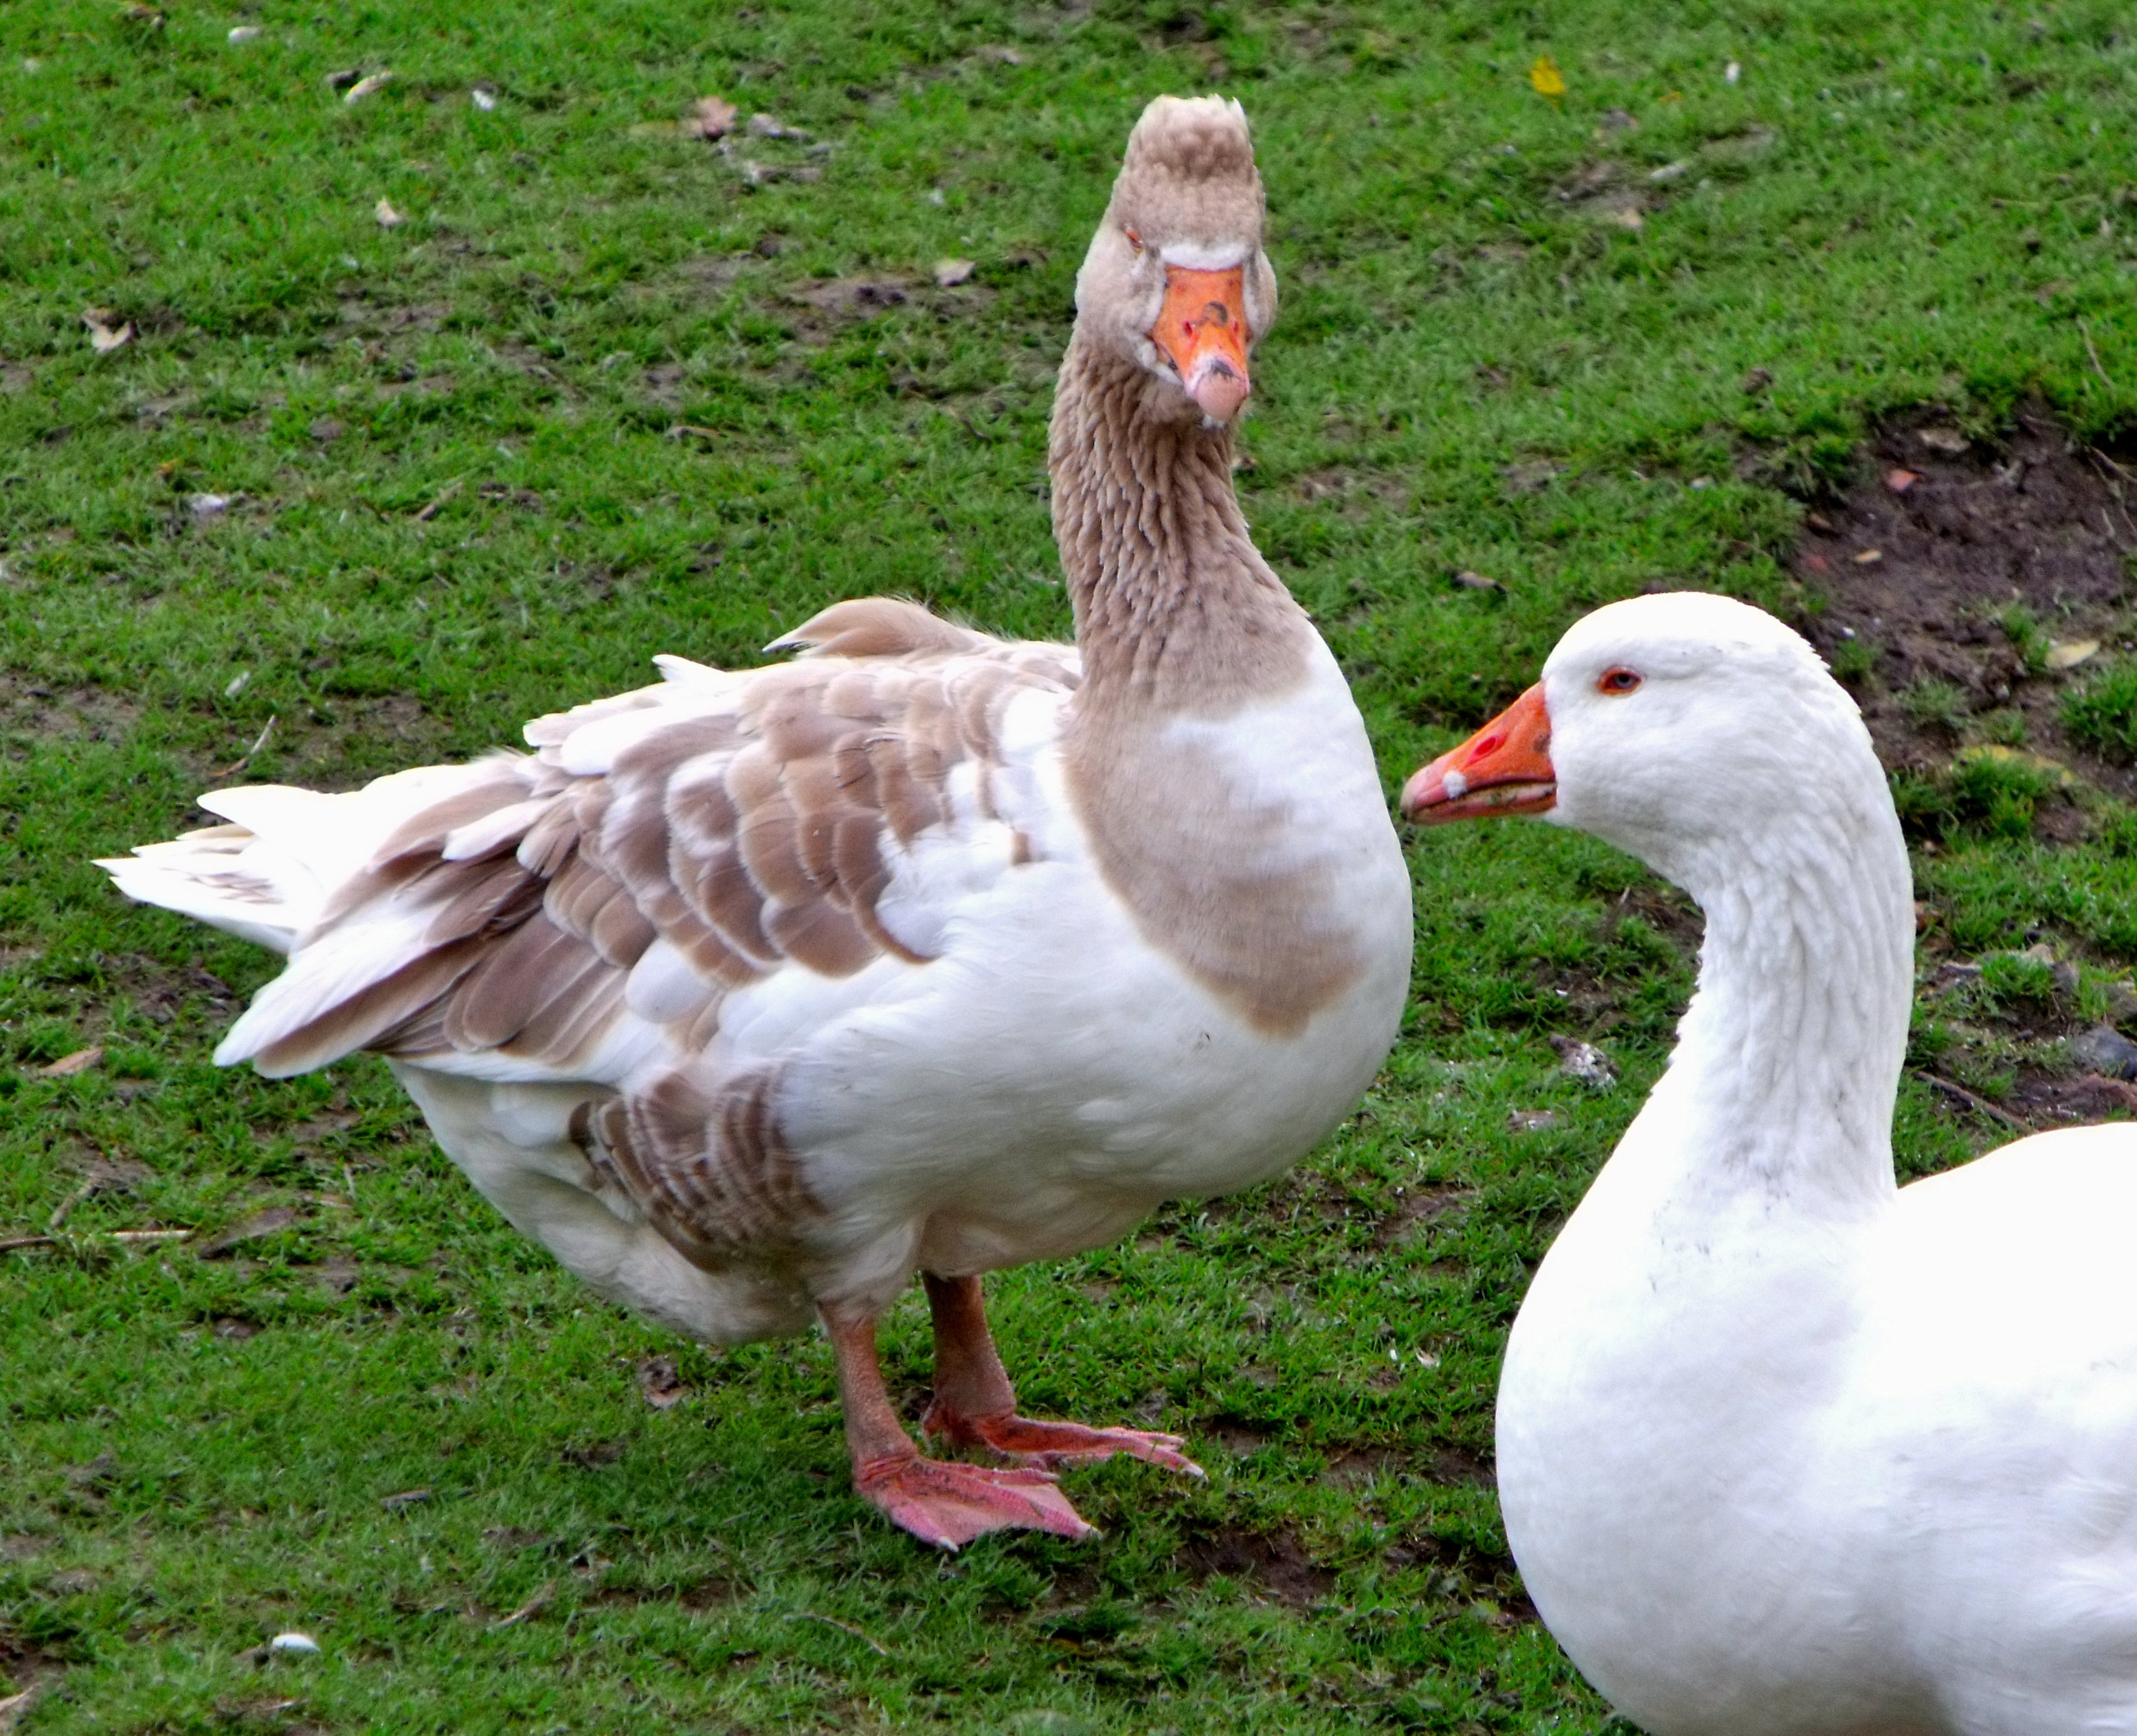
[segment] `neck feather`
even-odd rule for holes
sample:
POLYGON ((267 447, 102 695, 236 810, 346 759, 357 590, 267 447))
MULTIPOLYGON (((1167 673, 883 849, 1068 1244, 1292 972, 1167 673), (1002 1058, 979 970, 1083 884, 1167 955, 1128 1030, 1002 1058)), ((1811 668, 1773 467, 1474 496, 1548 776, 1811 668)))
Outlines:
POLYGON ((1875 769, 1875 800, 1836 801, 1825 811, 1793 815, 1747 847, 1701 852, 1702 860, 1671 868, 1707 916, 1697 993, 1682 1023, 1668 1074, 1656 1095, 1682 1138, 1686 1182, 1741 1199, 1748 1190, 1815 1211, 1874 1207, 1894 1193, 1890 1128, 1911 1016, 1914 917, 1909 866, 1896 823, 1875 769))
POLYGON ((1306 676, 1312 628, 1252 542, 1231 479, 1232 433, 1169 419, 1153 408, 1153 382, 1132 363, 1106 356, 1079 332, 1072 341, 1060 377, 1049 444, 1055 534, 1073 604, 1077 638, 1085 663, 1084 704, 1216 715, 1296 687, 1306 676))

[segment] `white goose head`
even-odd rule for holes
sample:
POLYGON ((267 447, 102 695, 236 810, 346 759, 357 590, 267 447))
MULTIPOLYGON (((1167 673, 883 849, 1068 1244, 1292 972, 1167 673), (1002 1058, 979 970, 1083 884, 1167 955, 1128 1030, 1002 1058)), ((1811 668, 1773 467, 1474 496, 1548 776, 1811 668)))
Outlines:
POLYGON ((1748 862, 1795 855, 1804 833, 1836 829, 1897 848, 1898 833, 1882 773, 1856 707, 1802 637, 1759 609, 1721 596, 1689 592, 1642 596, 1604 607, 1570 628, 1547 660, 1541 680, 1471 739, 1414 775, 1403 795, 1404 814, 1425 824, 1502 813, 1536 813, 1616 844, 1699 897, 1740 877, 1748 862))
POLYGON ((1264 200, 1244 113, 1235 100, 1163 96, 1151 102, 1132 134, 1109 205, 1079 273, 1077 288, 1078 323, 1087 342, 1142 371, 1147 380, 1142 407, 1156 420, 1229 425, 1250 394, 1249 356, 1275 321, 1276 278, 1263 250, 1264 200))

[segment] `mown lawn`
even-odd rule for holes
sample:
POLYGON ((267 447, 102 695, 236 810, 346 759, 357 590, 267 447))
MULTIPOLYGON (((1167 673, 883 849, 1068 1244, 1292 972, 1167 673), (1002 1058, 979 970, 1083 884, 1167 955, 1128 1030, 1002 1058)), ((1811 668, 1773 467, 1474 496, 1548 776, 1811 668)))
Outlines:
MULTIPOLYGON (((2122 2, 1411 4, 602 0, 467 7, 9 0, 0 47, 0 1238, 61 1233, 0 1258, 0 1693, 26 1732, 392 1731, 1599 1731, 1610 1723, 1522 1602, 1488 1486, 1495 1359, 1526 1276, 1654 1076, 1690 982, 1696 918, 1625 858, 1542 826, 1460 829, 1417 839, 1416 1001, 1401 1045, 1356 1120, 1294 1174, 1241 1199, 1170 1210, 1129 1244, 992 1281, 997 1332, 1034 1413, 1146 1418, 1191 1436, 1206 1486, 1117 1464, 1068 1478, 1100 1542, 997 1537, 946 1559, 896 1534, 849 1496, 825 1346, 811 1340, 711 1355, 595 1302, 472 1194, 373 1063, 273 1084, 207 1061, 267 956, 113 895, 86 858, 168 834, 226 770, 331 785, 514 739, 522 719, 645 679, 656 650, 735 663, 832 597, 893 590, 1007 633, 1067 631, 1046 518, 1043 433, 1078 260, 1141 105, 1161 90, 1236 93, 1256 123, 1285 311, 1258 363, 1241 484, 1258 535, 1352 672, 1393 787, 1513 694, 1582 609, 1653 584, 1724 587, 1813 623, 1828 599, 1797 556, 1807 514, 1861 482, 1873 431, 1923 405, 1989 455, 2023 404, 2125 458, 2137 407, 2137 30, 2122 2), (1621 1077, 1596 1090, 1560 1071, 1551 1035, 1599 1043, 1621 1077), (672 124, 712 92, 745 118, 720 149, 672 124), (257 1647, 290 1627, 317 1637, 317 1657, 266 1659, 257 1647), (104 1231, 193 1228, 192 1242, 117 1243, 104 1231), (392 72, 353 105, 328 76, 392 72), (1567 85, 1554 100, 1529 75, 1547 53, 1567 85), (132 340, 98 354, 83 311, 132 340)), ((2023 1084, 2071 1072, 2060 1034, 2137 1012, 2137 824, 2101 781, 1960 751, 2021 736, 1932 693, 1959 763, 1910 771, 1925 912, 1920 1067, 2024 1116, 2023 1084)), ((2128 599, 2082 667, 2049 669, 2053 618, 2008 623, 2024 682, 2067 683, 2105 766, 2137 746, 2128 599)), ((1930 1170, 2009 1135, 1991 1116, 1911 1077, 1899 1114, 1903 1165, 1930 1170)), ((887 1362, 918 1413, 926 1321, 910 1303, 889 1324, 887 1362)))

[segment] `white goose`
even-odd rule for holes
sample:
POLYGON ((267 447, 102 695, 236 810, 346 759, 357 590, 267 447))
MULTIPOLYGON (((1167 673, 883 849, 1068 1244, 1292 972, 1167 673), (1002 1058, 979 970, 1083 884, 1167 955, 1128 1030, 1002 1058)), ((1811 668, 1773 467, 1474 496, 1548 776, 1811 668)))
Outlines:
POLYGON ((1575 1661, 1624 1715, 1660 1736, 2021 1736, 2137 1729, 2137 1127, 2110 1126, 2033 1135, 1957 1170, 1897 1189, 1888 1135, 1910 1019, 1913 914, 1908 862, 1884 778, 1856 708, 1799 637, 1759 610, 1724 598, 1683 593, 1619 602, 1577 623, 1510 710, 1410 780, 1404 807, 1421 820, 1537 811, 1628 849, 1696 898, 1707 920, 1698 986, 1668 1070, 1537 1272, 1509 1340, 1498 1403, 1498 1481, 1510 1543, 1536 1606, 1575 1661))
POLYGON ((201 804, 230 822, 106 863, 121 889, 290 953, 217 1053, 284 1077, 365 1048, 387 1055, 445 1150, 509 1219, 603 1294, 714 1344, 796 1330, 820 1315, 835 1348, 857 1490, 918 1537, 949 1548, 1002 1525, 1087 1532, 1048 1468, 1121 1452, 1192 1471, 1174 1436, 1023 1419, 986 1329, 977 1275, 1110 1241, 1164 1199, 1241 1189, 1289 1165, 1351 1109, 1390 1046, 1405 996, 1409 883, 1361 718, 1332 656, 1252 543, 1231 484, 1232 421, 1249 393, 1249 353, 1275 315, 1260 183, 1238 105, 1160 98, 1142 116, 1078 284, 1078 319, 1060 380, 1051 441, 1056 529, 1076 614, 1077 645, 1001 643, 888 599, 839 604, 781 642, 809 648, 798 662, 737 673, 661 659, 666 683, 528 725, 533 754, 407 771, 347 796, 267 787, 216 791, 201 804), (885 1397, 874 1324, 919 1269, 926 1275, 937 1347, 930 1433, 1019 1461, 1000 1470, 922 1458, 885 1397))

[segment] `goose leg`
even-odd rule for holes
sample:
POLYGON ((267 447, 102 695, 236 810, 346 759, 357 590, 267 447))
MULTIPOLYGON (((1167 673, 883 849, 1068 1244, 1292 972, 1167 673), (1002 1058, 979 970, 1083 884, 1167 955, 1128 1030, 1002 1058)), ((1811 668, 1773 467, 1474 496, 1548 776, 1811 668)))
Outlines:
POLYGON ((983 1446, 1022 1461, 1052 1468, 1068 1463, 1101 1460, 1121 1452, 1198 1477, 1205 1473, 1180 1452, 1183 1438, 1167 1433, 1027 1419, 1016 1413, 1014 1391, 995 1349, 985 1317, 980 1281, 976 1276, 948 1279, 922 1274, 932 1314, 936 1348, 935 1398, 922 1424, 925 1433, 959 1445, 983 1446))
POLYGON ((987 1532, 1006 1528, 1034 1529, 1076 1539, 1093 1534, 1045 1471, 1031 1468, 993 1469, 923 1458, 892 1409, 880 1372, 873 1319, 846 1316, 828 1306, 821 1311, 835 1354, 855 1491, 898 1525, 924 1542, 952 1550, 987 1532))

